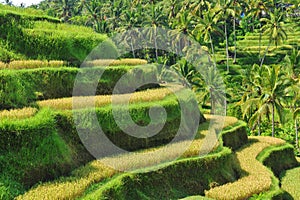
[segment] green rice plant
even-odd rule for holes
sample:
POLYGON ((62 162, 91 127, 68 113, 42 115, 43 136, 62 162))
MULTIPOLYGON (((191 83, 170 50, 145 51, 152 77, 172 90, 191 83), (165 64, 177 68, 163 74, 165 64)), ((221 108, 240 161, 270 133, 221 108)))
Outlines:
POLYGON ((81 26, 65 23, 53 23, 45 21, 34 21, 33 24, 32 29, 41 30, 48 30, 57 31, 63 33, 67 31, 72 33, 69 34, 74 34, 74 32, 76 32, 82 34, 88 34, 95 35, 95 33, 93 29, 89 27, 85 26, 81 26))
POLYGON ((249 145, 247 145, 241 149, 236 152, 237 158, 240 164, 241 168, 244 172, 241 178, 236 181, 235 182, 212 188, 209 190, 205 191, 205 196, 212 198, 223 199, 236 199, 234 200, 242 199, 246 199, 250 197, 254 194, 258 194, 262 192, 267 191, 271 188, 272 184, 272 179, 273 175, 271 171, 266 168, 263 164, 256 159, 260 152, 261 152, 266 148, 272 145, 280 145, 286 143, 283 140, 269 137, 251 137, 249 145))
MULTIPOLYGON (((95 160, 77 169, 72 172, 70 177, 63 177, 55 181, 41 184, 38 185, 21 196, 17 197, 17 199, 28 199, 32 200, 37 199, 47 199, 51 200, 58 199, 74 199, 83 195, 87 188, 94 184, 104 181, 108 178, 121 173, 104 164, 99 160, 95 160)), ((165 147, 156 147, 142 150, 136 153, 104 158, 106 163, 113 163, 118 159, 118 163, 122 163, 122 166, 117 166, 123 168, 124 170, 129 169, 139 169, 152 166, 172 160, 180 155, 180 149, 187 146, 189 143, 185 141, 172 144, 165 149, 166 154, 155 154, 155 152, 165 147)), ((208 132, 208 128, 211 122, 218 121, 221 116, 204 115, 208 120, 199 126, 199 131, 195 139, 186 151, 180 158, 185 158, 194 157, 199 155, 203 140, 203 138, 208 132)), ((233 126, 238 120, 233 117, 225 117, 224 127, 229 126, 233 126)), ((187 171, 185 167, 185 171, 187 171)))
POLYGON ((296 167, 296 168, 288 170, 282 175, 281 184, 282 189, 283 189, 289 193, 294 199, 300 199, 300 181, 299 183, 300 177, 300 167, 296 167))
POLYGON ((127 65, 131 66, 138 65, 142 65, 147 64, 147 61, 143 59, 134 59, 127 58, 118 60, 108 59, 104 59, 98 60, 88 61, 84 63, 84 67, 102 66, 114 66, 127 65))
POLYGON ((33 116, 37 113, 38 109, 37 108, 27 107, 26 108, 10 110, 4 110, 0 111, 0 119, 6 119, 4 118, 11 119, 23 119, 28 118, 33 116))
POLYGON ((0 110, 6 109, 19 108, 25 107, 30 105, 29 104, 34 100, 34 92, 30 84, 12 71, 8 70, 0 70, 0 110))

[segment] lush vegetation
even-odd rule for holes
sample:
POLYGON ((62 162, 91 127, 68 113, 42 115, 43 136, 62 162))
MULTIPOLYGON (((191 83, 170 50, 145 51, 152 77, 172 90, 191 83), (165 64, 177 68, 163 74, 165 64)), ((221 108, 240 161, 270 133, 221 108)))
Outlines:
MULTIPOLYGON (((7 5, 0 4, 0 199, 175 199, 189 197, 186 199, 300 199, 298 183, 300 145, 298 137, 300 105, 300 20, 300 0, 247 0, 213 1, 195 0, 124 1, 120 0, 73 0, 57 1, 45 0, 31 8, 15 7, 7 0, 7 5), (105 142, 92 138, 97 128, 90 120, 94 115, 107 138, 120 148, 133 152, 129 155, 103 151, 106 157, 98 161, 93 154, 105 142), (139 138, 129 135, 123 128, 134 132, 135 124, 152 128, 163 127, 155 136, 139 138), (203 48, 195 50, 208 57, 197 63, 190 63, 190 58, 198 58, 191 42, 182 38, 180 34, 186 35, 203 48), (130 51, 124 55, 119 55, 119 50, 108 36, 119 35, 122 41, 130 51), (166 42, 178 51, 170 52, 158 48, 158 44, 166 42), (217 114, 222 106, 227 109, 227 116, 224 123, 220 123, 223 118, 217 114), (159 110, 158 115, 154 120, 151 116, 152 109, 163 107, 165 112, 159 110), (186 140, 189 132, 196 132, 194 141, 186 140), (92 54, 89 53, 102 41, 105 45, 92 54), (180 137, 176 143, 167 145, 178 133, 180 137), (123 129, 116 121, 114 114, 121 118, 123 129), (159 27, 165 28, 167 34, 161 37, 159 27), (128 109, 134 124, 125 118, 128 109), (91 141, 89 149, 83 145, 86 139, 91 141), (134 30, 130 36, 122 33, 130 29, 134 30), (145 37, 148 41, 134 40, 135 37, 145 37), (121 78, 125 78, 116 91, 116 85, 121 78), (102 163, 117 163, 110 167, 102 163), (196 114, 200 119, 190 119, 196 114), (89 61, 82 63, 89 54, 89 61), (149 42, 153 44, 153 48, 148 48, 149 42), (162 149, 164 154, 155 154, 162 149), (188 147, 184 153, 179 150, 188 147), (129 106, 124 105, 129 98, 129 106), (122 172, 116 169, 122 169, 128 172, 122 172), (85 135, 78 134, 78 129, 85 135), (197 130, 193 129, 200 124, 197 130)), ((149 133, 140 133, 143 137, 149 133)))
MULTIPOLYGON (((89 26, 97 32, 112 35, 134 27, 151 27, 154 31, 158 27, 163 27, 169 29, 168 35, 175 43, 180 40, 179 33, 186 34, 202 45, 216 63, 219 70, 224 72, 222 77, 227 87, 226 92, 228 107, 228 113, 248 122, 253 135, 270 135, 282 138, 292 143, 295 147, 299 148, 298 133, 298 127, 299 119, 288 113, 294 113, 299 106, 299 65, 300 61, 299 44, 300 31, 299 26, 299 1, 280 1, 276 0, 266 1, 242 1, 234 0, 226 2, 220 1, 186 1, 182 0, 166 1, 153 1, 145 3, 138 1, 79 1, 73 0, 53 3, 46 0, 35 6, 52 16, 57 17, 70 24, 85 25, 89 26)), ((158 62, 177 71, 182 77, 181 82, 193 88, 198 95, 200 103, 213 105, 217 98, 208 99, 209 89, 220 90, 220 85, 215 84, 216 80, 208 79, 209 75, 216 76, 212 70, 204 76, 196 70, 196 66, 192 66, 181 57, 158 49, 148 49, 146 44, 144 49, 134 50, 128 54, 122 56, 129 57, 144 58, 151 62, 158 62)), ((153 39, 151 35, 159 34, 150 31, 144 35, 150 35, 148 39, 155 43, 166 40, 163 38, 153 39)), ((139 45, 129 38, 125 38, 129 46, 139 45)), ((182 46, 187 45, 186 41, 179 41, 182 46)))

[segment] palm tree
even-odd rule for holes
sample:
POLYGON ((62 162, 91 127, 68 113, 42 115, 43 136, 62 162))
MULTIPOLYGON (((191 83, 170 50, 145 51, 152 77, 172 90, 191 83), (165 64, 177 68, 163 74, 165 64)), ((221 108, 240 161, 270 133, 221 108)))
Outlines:
POLYGON ((183 11, 179 13, 178 13, 176 17, 173 21, 172 26, 173 30, 170 31, 169 34, 172 39, 172 45, 176 47, 177 53, 182 50, 185 46, 189 45, 187 40, 187 37, 182 37, 182 34, 193 37, 192 30, 194 29, 195 25, 195 21, 193 20, 193 16, 187 11, 183 11))
POLYGON ((236 20, 240 18, 240 13, 241 15, 242 10, 244 10, 247 6, 244 1, 237 0, 233 0, 232 4, 233 4, 234 15, 233 18, 233 26, 234 42, 234 56, 233 63, 236 63, 237 47, 236 30, 236 20))
POLYGON ((104 4, 103 0, 97 1, 99 0, 91 0, 89 1, 83 1, 83 4, 85 8, 90 16, 90 19, 93 25, 95 31, 101 33, 107 33, 108 31, 108 25, 106 19, 107 18, 104 14, 102 8, 104 5, 104 4))
POLYGON ((284 59, 284 63, 287 70, 287 73, 294 79, 296 79, 299 72, 299 68, 296 66, 299 66, 300 62, 300 51, 298 49, 294 48, 293 48, 291 53, 290 55, 286 55, 284 59))
POLYGON ((243 118, 245 119, 252 128, 250 129, 254 130, 257 126, 258 128, 258 135, 262 134, 261 133, 261 120, 263 116, 264 115, 263 110, 258 110, 261 108, 262 102, 260 98, 262 89, 261 88, 262 83, 260 78, 263 74, 262 75, 263 70, 256 64, 255 63, 252 67, 245 71, 245 73, 243 77, 243 82, 242 89, 243 89, 241 101, 237 102, 237 106, 240 106, 241 108, 243 118))
POLYGON ((261 96, 260 94, 261 105, 257 112, 266 113, 268 116, 269 112, 272 116, 272 137, 274 137, 275 133, 275 112, 277 113, 280 122, 284 122, 284 115, 282 103, 287 99, 285 99, 286 95, 286 88, 290 87, 291 82, 280 72, 280 66, 264 66, 266 65, 262 66, 263 70, 263 72, 262 76, 258 77, 259 82, 260 80, 261 96))
POLYGON ((292 113, 293 113, 293 117, 295 130, 296 140, 295 138, 296 148, 299 148, 298 133, 298 119, 300 112, 300 107, 299 109, 300 103, 300 84, 299 79, 294 78, 293 77, 291 86, 287 88, 286 93, 289 95, 287 95, 289 98, 289 107, 292 113))
POLYGON ((225 86, 222 80, 222 78, 217 69, 214 65, 206 64, 205 64, 200 67, 202 68, 197 70, 197 71, 201 71, 201 75, 199 72, 192 80, 192 84, 193 83, 192 87, 193 89, 196 93, 203 105, 204 104, 205 104, 208 99, 210 99, 211 110, 211 114, 216 114, 217 112, 216 108, 218 104, 222 106, 226 106, 226 99, 225 86))
POLYGON ((263 58, 262 58, 260 66, 262 66, 266 55, 272 42, 274 42, 276 46, 281 43, 286 39, 287 39, 287 33, 286 33, 283 20, 284 20, 284 16, 283 13, 281 13, 279 9, 275 9, 273 14, 271 11, 270 14, 270 19, 268 18, 264 18, 260 19, 261 24, 262 23, 266 23, 262 26, 263 34, 270 36, 269 37, 269 42, 264 54, 263 58))
POLYGON ((122 24, 123 25, 116 30, 119 32, 123 32, 129 30, 124 36, 126 38, 122 38, 125 40, 129 40, 131 51, 133 55, 134 58, 136 58, 133 36, 139 33, 133 28, 139 27, 137 26, 141 23, 140 21, 141 15, 138 9, 136 8, 131 8, 126 10, 125 10, 120 17, 120 24, 122 24), (129 33, 129 36, 128 34, 129 33))
POLYGON ((210 11, 206 11, 208 12, 203 13, 203 18, 198 18, 199 22, 198 24, 193 31, 193 35, 195 35, 196 40, 200 41, 203 40, 207 43, 210 43, 211 48, 211 52, 214 60, 214 64, 216 64, 216 60, 215 55, 213 42, 212 38, 212 34, 215 33, 222 35, 223 33, 221 29, 218 26, 216 22, 217 22, 217 18, 215 18, 215 14, 210 11))
POLYGON ((190 4, 191 9, 190 10, 193 15, 198 17, 202 18, 204 10, 205 11, 206 9, 206 11, 210 9, 211 7, 211 3, 209 1, 203 0, 193 0, 195 1, 190 1, 191 6, 190 4))
POLYGON ((228 17, 229 19, 232 15, 233 19, 235 17, 235 13, 233 8, 231 7, 231 3, 230 1, 222 5, 219 3, 217 4, 213 10, 213 12, 216 12, 216 16, 215 16, 217 20, 222 20, 224 24, 225 41, 226 45, 226 60, 227 72, 229 72, 229 55, 228 44, 227 21, 228 17))
POLYGON ((295 131, 296 137, 295 141, 296 145, 296 147, 299 151, 299 142, 298 127, 297 120, 299 119, 300 113, 300 108, 297 108, 293 113, 293 117, 295 125, 295 131))
POLYGON ((258 54, 260 63, 261 61, 260 55, 261 53, 261 47, 262 33, 263 35, 262 31, 261 26, 262 28, 262 22, 261 24, 260 19, 267 15, 265 14, 268 12, 269 12, 266 0, 258 0, 260 1, 255 0, 251 0, 249 3, 249 8, 247 17, 251 18, 255 20, 257 20, 260 29, 259 34, 259 52, 258 54))
POLYGON ((155 55, 157 61, 158 59, 158 48, 157 43, 159 38, 158 37, 158 27, 165 27, 167 24, 167 18, 162 11, 163 11, 163 7, 160 5, 155 5, 153 2, 150 6, 150 13, 145 19, 143 23, 143 25, 150 27, 152 28, 147 29, 146 28, 147 32, 146 34, 151 41, 153 40, 155 49, 155 55))

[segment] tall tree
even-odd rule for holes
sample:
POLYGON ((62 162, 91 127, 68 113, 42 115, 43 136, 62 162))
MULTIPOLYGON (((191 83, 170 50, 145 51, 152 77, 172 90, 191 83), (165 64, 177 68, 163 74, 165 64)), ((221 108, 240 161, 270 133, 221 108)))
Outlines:
POLYGON ((282 103, 286 101, 286 88, 290 87, 291 82, 284 75, 280 70, 280 66, 269 66, 264 65, 262 66, 263 70, 263 75, 257 78, 260 80, 261 94, 259 98, 260 98, 262 102, 261 106, 257 112, 263 112, 267 114, 271 113, 272 127, 272 137, 274 137, 275 133, 275 114, 276 112, 280 122, 284 122, 284 115, 282 103))
POLYGON ((203 40, 205 43, 209 43, 211 47, 211 52, 214 62, 215 65, 216 63, 215 53, 214 46, 212 36, 212 34, 216 34, 223 35, 223 33, 222 31, 217 24, 217 18, 215 17, 215 13, 214 13, 209 10, 204 13, 203 14, 203 18, 199 18, 198 21, 199 21, 194 30, 193 29, 193 34, 194 34, 196 39, 199 41, 203 40))
POLYGON ((138 32, 136 32, 134 28, 136 28, 140 25, 141 21, 140 22, 141 14, 139 8, 137 8, 131 7, 131 8, 124 11, 120 17, 120 22, 122 25, 117 30, 117 31, 122 33, 123 32, 129 30, 129 35, 127 34, 124 35, 124 40, 129 40, 129 44, 134 58, 136 57, 134 45, 134 39, 133 41, 134 35, 138 34, 138 32))
POLYGON ((152 27, 148 29, 146 34, 147 34, 149 39, 154 42, 156 60, 158 60, 158 41, 160 34, 158 34, 158 29, 156 28, 160 27, 161 28, 167 26, 167 18, 162 11, 163 11, 163 7, 160 5, 156 5, 153 3, 152 2, 149 6, 150 8, 150 12, 148 15, 145 19, 143 23, 146 27, 152 27))
POLYGON ((269 38, 269 42, 264 54, 264 55, 261 61, 260 66, 262 66, 267 53, 272 42, 273 43, 276 45, 276 46, 281 43, 286 39, 287 39, 287 35, 284 24, 284 17, 283 13, 281 13, 279 9, 275 9, 273 14, 272 12, 269 13, 270 17, 271 18, 263 18, 259 20, 263 23, 265 24, 262 26, 263 34, 268 36, 269 38))
MULTIPOLYGON (((267 0, 250 0, 249 2, 248 0, 249 6, 247 12, 247 16, 248 18, 258 22, 259 30, 259 51, 258 55, 259 59, 259 62, 261 62, 261 48, 262 34, 262 24, 260 20, 262 18, 266 16, 267 12, 269 12, 267 0)), ((254 30, 254 27, 253 28, 254 30)))
POLYGON ((229 1, 224 4, 225 3, 218 2, 214 9, 213 9, 216 14, 216 16, 215 16, 218 21, 220 20, 223 21, 224 26, 225 42, 226 58, 226 62, 227 72, 229 72, 229 58, 228 41, 228 36, 227 23, 227 19, 232 17, 235 18, 235 12, 233 8, 232 9, 231 1, 229 1))

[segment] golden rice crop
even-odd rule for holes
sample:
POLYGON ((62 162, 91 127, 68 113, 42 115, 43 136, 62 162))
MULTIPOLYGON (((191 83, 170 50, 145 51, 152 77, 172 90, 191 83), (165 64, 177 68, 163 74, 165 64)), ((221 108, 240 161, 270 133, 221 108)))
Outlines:
POLYGON ((7 64, 4 63, 0 61, 0 69, 4 69, 7 68, 7 64))
POLYGON ((130 66, 141 65, 147 64, 147 61, 143 59, 136 59, 126 58, 124 59, 117 60, 111 59, 98 59, 100 60, 87 61, 85 64, 86 67, 101 66, 117 66, 126 65, 130 66))
MULTIPOLYGON (((64 61, 59 61, 55 60, 51 61, 35 60, 15 60, 17 61, 13 61, 6 65, 5 67, 9 69, 31 69, 36 68, 53 67, 60 67, 64 65, 65 65, 64 61)), ((1 69, 1 64, 0 67, 1 69)))
POLYGON ((129 103, 146 102, 161 100, 170 94, 175 90, 183 88, 179 86, 175 87, 173 86, 172 90, 165 88, 152 89, 143 91, 136 92, 132 94, 109 95, 87 96, 72 97, 68 98, 55 99, 39 101, 37 102, 40 107, 47 107, 60 110, 71 110, 73 105, 73 101, 80 102, 80 104, 76 103, 76 109, 86 108, 91 107, 100 107, 111 104, 113 100, 113 102, 118 104, 125 103, 129 98, 129 103))
POLYGON ((12 119, 22 119, 30 117, 34 115, 35 115, 38 110, 35 108, 28 107, 26 108, 10 110, 4 110, 0 111, 0 119, 5 119, 3 118, 12 119))
POLYGON ((272 182, 272 172, 267 169, 263 164, 259 162, 256 158, 260 152, 264 149, 269 146, 274 145, 284 144, 284 141, 276 138, 266 137, 250 137, 253 143, 250 145, 236 152, 237 157, 241 167, 244 171, 243 177, 238 180, 237 181, 213 188, 205 192, 205 196, 222 200, 233 200, 246 199, 250 197, 254 194, 258 194, 265 191, 269 190, 271 186, 272 182))
MULTIPOLYGON (((81 196, 89 186, 112 176, 120 172, 113 169, 103 164, 104 161, 112 166, 117 167, 120 169, 127 170, 147 167, 172 160, 179 157, 188 157, 197 156, 201 153, 200 151, 203 141, 202 136, 208 134, 207 127, 209 127, 210 122, 208 119, 206 122, 200 125, 198 134, 199 138, 195 140, 190 144, 188 141, 184 141, 161 147, 150 148, 142 151, 129 154, 124 154, 119 156, 104 158, 101 160, 92 161, 86 165, 72 172, 72 177, 66 177, 54 182, 50 182, 38 185, 37 187, 18 197, 18 200, 34 200, 45 199, 54 200, 61 199, 59 200, 75 199, 81 196), (183 155, 180 150, 190 145, 183 155), (117 166, 117 163, 122 164, 117 166), (160 151, 160 153, 156 152, 160 151)), ((231 117, 225 117, 225 124, 231 124, 233 121, 231 117)), ((212 119, 213 117, 206 115, 206 117, 212 119)))

